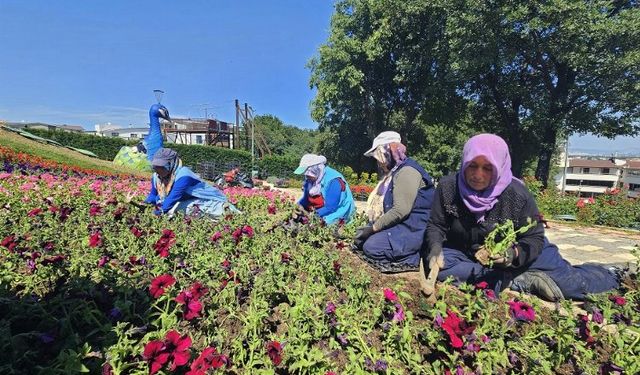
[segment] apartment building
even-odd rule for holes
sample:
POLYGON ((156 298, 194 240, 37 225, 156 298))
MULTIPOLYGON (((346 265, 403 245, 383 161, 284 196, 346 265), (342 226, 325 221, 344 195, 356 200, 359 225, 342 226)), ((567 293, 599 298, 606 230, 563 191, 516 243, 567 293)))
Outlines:
POLYGON ((623 173, 622 182, 627 189, 628 187, 628 196, 635 198, 640 198, 640 160, 629 160, 626 164, 623 173))
MULTIPOLYGON (((624 161, 616 163, 611 160, 577 159, 569 159, 564 182, 564 191, 577 193, 579 196, 590 197, 605 193, 607 189, 613 189, 621 185, 624 168, 624 161)), ((562 190, 563 179, 561 175, 558 182, 558 189, 562 190)))

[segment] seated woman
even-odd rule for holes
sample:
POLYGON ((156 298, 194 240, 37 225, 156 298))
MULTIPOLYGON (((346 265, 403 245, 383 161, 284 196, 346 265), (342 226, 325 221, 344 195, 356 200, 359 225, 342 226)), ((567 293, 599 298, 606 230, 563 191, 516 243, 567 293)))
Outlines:
POLYGON ((304 174, 303 195, 298 202, 299 206, 306 211, 313 211, 325 221, 328 225, 336 223, 341 220, 346 223, 350 221, 355 211, 355 205, 352 194, 345 178, 340 173, 326 165, 327 160, 323 155, 305 154, 301 159, 299 166, 294 172, 296 174, 304 174))
POLYGON ((187 167, 182 166, 182 162, 175 151, 167 148, 160 148, 154 155, 151 163, 155 173, 153 174, 151 190, 144 202, 156 206, 155 215, 168 214, 172 215, 176 212, 182 212, 186 214, 195 215, 201 214, 216 219, 229 212, 239 212, 233 205, 228 202, 227 198, 221 191, 205 182, 187 167))
POLYGON ((451 275, 456 283, 477 283, 485 280, 496 293, 507 288, 537 295, 547 300, 554 301, 564 298, 583 299, 587 293, 603 292, 618 287, 618 282, 615 271, 593 264, 572 266, 559 255, 558 248, 546 239, 539 212, 534 198, 521 181, 512 176, 509 150, 503 139, 493 134, 480 134, 469 139, 464 147, 461 170, 456 174, 443 178, 438 185, 427 229, 428 264, 430 268, 439 267, 438 280, 442 281, 451 275), (516 237, 516 241, 505 253, 492 259, 493 267, 484 266, 477 260, 488 255, 482 246, 486 235, 498 224, 511 220, 517 229, 527 225, 529 220, 538 221, 536 225, 516 237))
POLYGON ((434 186, 428 173, 415 161, 406 157, 406 148, 401 142, 401 137, 397 132, 384 131, 374 139, 373 147, 364 154, 374 157, 382 174, 381 180, 369 197, 367 204, 367 213, 369 225, 359 229, 356 235, 355 245, 362 248, 366 260, 382 272, 397 272, 417 270, 420 262, 420 254, 434 193, 434 186))

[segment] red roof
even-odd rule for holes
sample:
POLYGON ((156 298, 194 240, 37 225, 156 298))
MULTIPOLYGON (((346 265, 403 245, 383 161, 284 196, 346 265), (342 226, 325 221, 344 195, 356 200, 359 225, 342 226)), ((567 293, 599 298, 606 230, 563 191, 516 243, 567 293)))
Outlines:
POLYGON ((579 167, 602 168, 621 168, 621 166, 617 166, 609 160, 603 160, 581 159, 569 159, 569 167, 579 167))

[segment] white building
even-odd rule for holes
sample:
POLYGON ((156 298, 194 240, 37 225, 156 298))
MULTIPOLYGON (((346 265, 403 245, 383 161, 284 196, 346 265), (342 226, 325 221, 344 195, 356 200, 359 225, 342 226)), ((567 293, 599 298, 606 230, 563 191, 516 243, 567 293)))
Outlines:
POLYGON ((628 188, 628 196, 636 198, 640 197, 640 160, 630 160, 626 163, 622 179, 624 186, 628 188))
POLYGON ((149 127, 133 127, 127 128, 109 123, 105 124, 95 124, 95 135, 106 137, 117 137, 129 140, 143 139, 149 132, 149 127))
MULTIPOLYGON (((564 180, 564 191, 577 193, 580 196, 584 196, 588 197, 605 193, 607 189, 613 189, 619 187, 621 182, 624 168, 624 161, 621 163, 615 163, 611 160, 603 160, 583 159, 578 158, 574 159, 569 159, 564 180)), ((562 171, 557 186, 559 190, 563 190, 562 171)))

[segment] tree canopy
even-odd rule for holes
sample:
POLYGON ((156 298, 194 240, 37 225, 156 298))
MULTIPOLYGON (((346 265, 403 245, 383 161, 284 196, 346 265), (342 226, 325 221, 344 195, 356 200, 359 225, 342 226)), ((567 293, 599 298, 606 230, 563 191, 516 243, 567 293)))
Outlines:
POLYGON ((559 137, 587 132, 608 137, 638 134, 640 93, 640 12, 636 1, 588 1, 562 0, 518 2, 503 0, 342 0, 337 3, 332 19, 329 38, 310 63, 311 75, 310 84, 318 90, 312 105, 312 115, 324 133, 319 144, 327 156, 347 165, 361 165, 362 155, 378 132, 389 129, 400 131, 412 155, 419 155, 425 166, 444 172, 454 165, 466 136, 483 131, 495 132, 505 138, 512 151, 514 173, 519 177, 526 163, 537 162, 536 177, 547 183, 551 158, 559 137))

